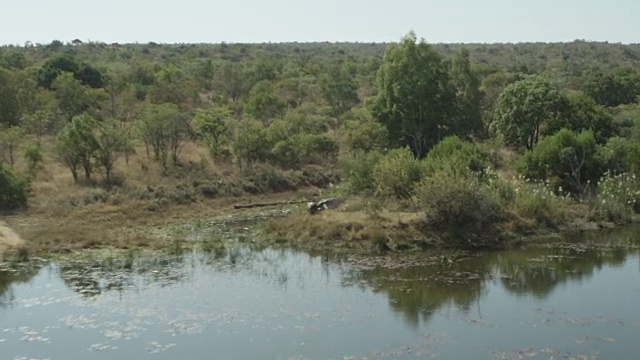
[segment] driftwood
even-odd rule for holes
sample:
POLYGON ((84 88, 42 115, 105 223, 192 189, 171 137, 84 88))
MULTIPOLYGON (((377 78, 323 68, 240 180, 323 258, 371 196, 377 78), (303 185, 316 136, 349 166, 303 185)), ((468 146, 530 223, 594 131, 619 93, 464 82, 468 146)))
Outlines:
POLYGON ((323 200, 315 201, 283 201, 260 203, 238 204, 234 204, 234 209, 244 209, 261 207, 278 206, 298 204, 306 203, 308 212, 312 215, 324 210, 336 208, 340 204, 340 200, 335 198, 328 198, 323 200))
POLYGON ((331 209, 338 207, 339 203, 340 203, 338 199, 334 198, 329 198, 314 202, 309 202, 307 203, 308 211, 311 215, 316 214, 316 213, 324 210, 331 209))
POLYGON ((234 209, 240 209, 255 208, 259 207, 278 206, 289 205, 296 204, 307 203, 307 201, 277 201, 279 202, 258 203, 240 204, 236 204, 234 205, 234 209))

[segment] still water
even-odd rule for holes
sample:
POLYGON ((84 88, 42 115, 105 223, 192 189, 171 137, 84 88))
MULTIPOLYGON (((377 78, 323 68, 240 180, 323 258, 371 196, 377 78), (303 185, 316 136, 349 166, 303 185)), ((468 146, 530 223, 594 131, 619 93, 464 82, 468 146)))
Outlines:
POLYGON ((5 269, 0 272, 0 360, 47 359, 55 360, 84 359, 409 359, 424 358, 469 359, 640 359, 640 227, 604 234, 579 235, 568 239, 549 241, 507 251, 482 253, 436 252, 401 257, 339 258, 310 255, 286 249, 252 249, 242 246, 230 246, 227 251, 213 254, 193 253, 171 258, 137 258, 130 269, 117 262, 56 262, 20 271, 5 269))

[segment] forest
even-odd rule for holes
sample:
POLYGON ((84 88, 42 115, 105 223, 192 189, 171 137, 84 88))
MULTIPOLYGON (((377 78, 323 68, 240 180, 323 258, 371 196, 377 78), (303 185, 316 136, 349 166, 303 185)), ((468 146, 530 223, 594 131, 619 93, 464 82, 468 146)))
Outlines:
MULTIPOLYGON (((74 249, 74 238, 84 239, 79 247, 121 246, 106 238, 85 240, 96 222, 108 227, 117 221, 144 219, 163 213, 202 211, 202 206, 219 207, 236 199, 254 200, 271 196, 306 198, 331 195, 347 200, 338 213, 327 212, 312 216, 302 212, 268 222, 262 229, 274 242, 317 247, 337 245, 380 251, 425 248, 434 245, 469 246, 499 246, 521 235, 588 226, 602 227, 633 221, 640 209, 640 101, 640 46, 596 42, 493 44, 431 44, 410 31, 395 43, 129 44, 55 40, 50 43, 0 46, 0 207, 3 212, 75 221, 75 226, 43 222, 40 228, 24 225, 21 234, 30 240, 47 235, 48 250, 74 249)), ((138 235, 122 238, 125 246, 148 245, 152 240, 138 235)))

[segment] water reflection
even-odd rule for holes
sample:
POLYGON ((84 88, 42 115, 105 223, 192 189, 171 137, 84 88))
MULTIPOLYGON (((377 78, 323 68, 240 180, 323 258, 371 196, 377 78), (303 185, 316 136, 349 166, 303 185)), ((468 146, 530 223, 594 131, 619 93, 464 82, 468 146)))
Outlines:
POLYGON ((370 289, 388 295, 391 308, 402 313, 409 324, 416 328, 421 322, 425 322, 439 309, 452 306, 463 311, 468 311, 482 296, 487 283, 497 281, 510 293, 520 296, 532 296, 539 299, 547 298, 559 285, 568 282, 577 282, 587 280, 603 267, 617 267, 622 266, 630 253, 638 253, 638 236, 640 227, 632 227, 606 233, 588 233, 574 234, 563 239, 539 244, 530 244, 527 248, 449 257, 442 261, 432 262, 428 265, 405 268, 387 267, 382 266, 361 271, 356 275, 363 278, 370 289))
MULTIPOLYGON (((372 358, 408 358, 417 353, 435 355, 441 352, 462 359, 455 344, 446 349, 436 347, 463 338, 466 346, 465 355, 488 354, 487 344, 500 345, 500 350, 538 337, 547 342, 557 341, 557 336, 540 334, 537 327, 522 327, 527 323, 569 331, 561 325, 594 323, 593 313, 608 307, 634 310, 640 288, 622 288, 623 300, 601 297, 579 314, 583 319, 567 319, 565 313, 538 318, 530 311, 534 308, 564 306, 557 298, 568 291, 561 286, 589 282, 589 287, 581 287, 568 302, 602 291, 601 271, 618 276, 621 284, 638 279, 634 265, 629 275, 630 256, 640 253, 636 234, 640 234, 639 227, 603 234, 578 234, 568 238, 531 243, 525 247, 506 251, 477 253, 449 251, 361 259, 310 255, 283 249, 253 249, 243 244, 210 254, 191 253, 180 256, 120 258, 91 261, 69 260, 50 264, 38 275, 39 268, 0 271, 0 315, 9 314, 0 343, 0 352, 39 358, 72 358, 79 345, 82 351, 125 349, 123 359, 136 359, 143 355, 135 349, 163 349, 158 359, 201 357, 208 352, 191 353, 185 348, 211 347, 219 349, 222 358, 238 358, 239 353, 245 351, 243 358, 341 358, 346 354, 372 358), (45 344, 41 348, 22 346, 23 338, 37 330, 57 344, 55 353, 45 344), (65 332, 53 330, 62 323, 85 341, 80 345, 65 332), (512 310, 507 321, 495 326, 498 316, 504 316, 503 304, 512 310), (252 346, 230 346, 238 342, 257 342, 252 346), (31 322, 30 328, 23 328, 24 322, 31 322), (611 270, 624 269, 622 275, 611 270)), ((561 344, 613 339, 622 350, 632 348, 635 343, 629 340, 630 328, 640 321, 631 314, 624 329, 600 328, 596 335, 574 332, 561 344)), ((110 359, 109 352, 90 358, 110 359)), ((615 319, 627 319, 614 312, 615 319)))
POLYGON ((0 268, 0 308, 4 308, 10 305, 15 299, 13 292, 13 284, 28 283, 40 271, 39 267, 31 267, 19 269, 13 269, 9 267, 4 268, 0 268))

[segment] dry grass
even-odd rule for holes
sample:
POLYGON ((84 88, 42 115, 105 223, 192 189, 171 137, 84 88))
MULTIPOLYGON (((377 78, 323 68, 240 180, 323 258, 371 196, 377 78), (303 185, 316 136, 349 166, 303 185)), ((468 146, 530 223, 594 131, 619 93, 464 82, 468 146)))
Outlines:
MULTIPOLYGON (((257 166, 251 171, 241 171, 232 163, 213 163, 205 147, 193 142, 186 143, 180 156, 181 165, 171 167, 166 174, 159 164, 147 158, 145 149, 142 145, 128 159, 120 158, 115 166, 115 176, 120 180, 116 186, 106 186, 98 169, 90 183, 84 182, 75 184, 69 170, 53 158, 53 139, 45 137, 42 141, 45 157, 43 167, 32 180, 28 209, 23 213, 5 218, 8 225, 23 238, 27 249, 33 253, 71 252, 85 249, 118 248, 122 249, 143 248, 161 249, 167 246, 167 241, 159 229, 187 222, 197 218, 234 214, 233 203, 305 200, 318 193, 319 188, 310 185, 322 169, 311 169, 306 172, 283 171, 266 166, 257 166)), ((20 158, 15 169, 18 174, 26 174, 26 162, 20 158)), ((320 178, 319 185, 325 180, 320 178)))
POLYGON ((387 211, 354 210, 348 206, 340 210, 322 212, 312 216, 302 211, 283 218, 273 219, 265 224, 263 230, 265 235, 271 242, 290 245, 311 250, 323 250, 330 249, 334 250, 345 249, 352 251, 369 253, 391 251, 402 251, 427 247, 435 244, 433 240, 426 237, 419 229, 422 217, 420 213, 413 212, 387 211))

